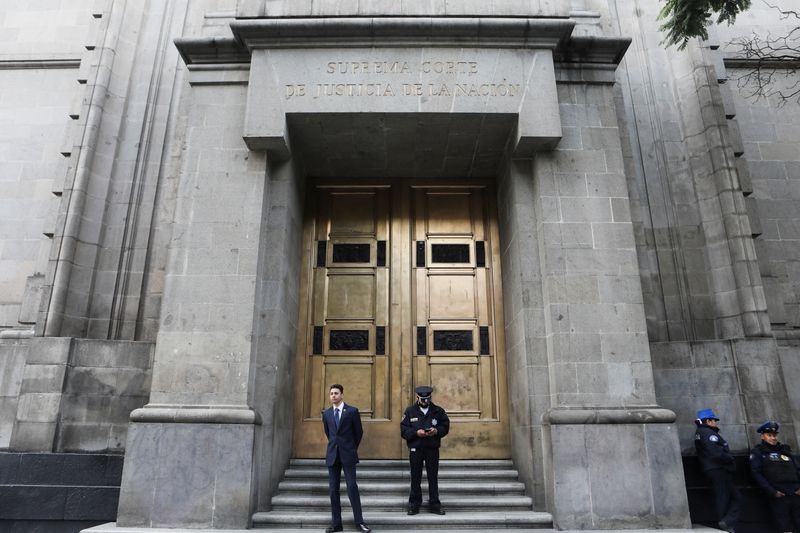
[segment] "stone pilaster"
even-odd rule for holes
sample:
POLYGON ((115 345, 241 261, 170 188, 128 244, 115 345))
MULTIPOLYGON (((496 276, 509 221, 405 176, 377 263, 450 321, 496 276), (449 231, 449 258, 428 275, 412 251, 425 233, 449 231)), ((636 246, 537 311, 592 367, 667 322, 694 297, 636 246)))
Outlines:
POLYGON ((118 523, 124 526, 242 528, 248 525, 251 510, 254 438, 259 416, 248 406, 259 250, 266 181, 266 158, 249 152, 241 139, 246 90, 243 84, 213 85, 197 84, 190 89, 189 121, 187 125, 187 147, 178 189, 178 198, 156 346, 150 404, 133 413, 122 483, 118 523))
POLYGON ((537 154, 533 168, 536 234, 539 244, 551 410, 545 415, 551 457, 554 524, 560 529, 577 529, 689 527, 689 518, 674 413, 657 406, 630 210, 612 88, 607 85, 561 85, 558 90, 564 138, 555 151, 537 154))

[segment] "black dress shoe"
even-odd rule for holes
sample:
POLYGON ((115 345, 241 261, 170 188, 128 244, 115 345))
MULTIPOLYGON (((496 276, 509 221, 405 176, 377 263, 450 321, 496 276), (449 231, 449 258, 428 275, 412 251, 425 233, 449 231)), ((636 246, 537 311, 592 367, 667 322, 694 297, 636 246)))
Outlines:
POLYGON ((431 507, 429 511, 430 513, 440 515, 444 515, 447 513, 440 507, 431 507))
POLYGON ((733 527, 729 525, 724 521, 719 521, 718 525, 719 525, 720 529, 729 533, 735 533, 735 531, 733 527))
POLYGON ((409 515, 415 515, 419 513, 419 508, 417 507, 409 507, 407 513, 409 515))
POLYGON ((327 533, 331 533, 342 532, 343 530, 343 526, 341 525, 337 525, 339 526, 330 526, 326 528, 325 532, 327 533))
POLYGON ((359 523, 361 524, 357 524, 357 529, 362 533, 370 533, 371 529, 364 523, 359 523))

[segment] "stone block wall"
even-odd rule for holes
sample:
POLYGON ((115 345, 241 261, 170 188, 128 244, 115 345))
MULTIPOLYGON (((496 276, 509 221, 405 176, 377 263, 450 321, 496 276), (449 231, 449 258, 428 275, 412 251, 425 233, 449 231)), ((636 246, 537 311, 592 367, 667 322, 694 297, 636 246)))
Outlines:
POLYGON ((20 340, 14 341, 6 340, 0 342, 0 449, 8 449, 10 442, 18 407, 20 393, 28 350, 28 344, 26 340, 20 340))
MULTIPOLYGON (((794 425, 796 442, 800 443, 800 389, 797 385, 800 381, 800 343, 795 342, 790 345, 779 345, 778 351, 782 370, 786 387, 791 413, 792 421, 794 425)), ((783 420, 788 421, 789 417, 783 414, 783 420)))
POLYGON ((535 209, 534 182, 531 178, 534 163, 530 160, 518 160, 511 163, 500 175, 498 182, 498 205, 503 273, 503 294, 509 405, 512 452, 516 465, 534 500, 534 508, 545 511, 548 507, 547 458, 543 418, 550 405, 550 383, 545 326, 545 311, 542 301, 542 278, 539 267, 541 260, 539 256, 538 237, 535 231, 535 209))
POLYGON ((100 341, 75 339, 66 378, 66 384, 62 397, 59 430, 56 443, 56 451, 124 451, 130 413, 148 402, 149 397, 153 351, 152 343, 124 341, 100 341))
POLYGON ((204 85, 191 88, 189 119, 181 180, 179 186, 158 331, 157 360, 153 382, 153 403, 246 404, 257 266, 266 170, 264 155, 249 153, 242 139, 242 124, 246 99, 246 85, 224 86, 204 85))
POLYGON ((556 497, 553 503, 556 529, 588 529, 683 528, 690 527, 680 452, 675 445, 674 426, 669 424, 591 424, 587 425, 555 425, 551 428, 553 436, 553 462, 559 465, 555 472, 556 497))
POLYGON ((652 341, 711 339, 769 335, 765 298, 735 156, 738 139, 734 126, 728 123, 717 70, 707 46, 692 42, 683 52, 663 48, 657 29, 657 6, 620 2, 618 14, 621 34, 633 36, 633 44, 618 75, 617 107, 623 141, 625 173, 627 177, 648 326, 648 337, 652 341), (627 16, 627 9, 636 10, 638 17, 627 16))
POLYGON ((759 440, 756 428, 767 419, 778 419, 783 426, 782 439, 795 447, 796 441, 790 407, 784 375, 777 344, 773 338, 759 339, 741 339, 730 341, 718 341, 651 343, 657 397, 659 404, 675 412, 681 448, 684 455, 694 455, 695 412, 704 408, 713 408, 721 420, 721 431, 735 454, 746 454, 759 440))
MULTIPOLYGON (((46 271, 51 239, 45 233, 51 233, 54 220, 51 216, 59 200, 52 192, 59 187, 53 178, 64 170, 65 159, 59 152, 63 135, 68 131, 68 114, 72 97, 78 85, 76 81, 77 65, 43 69, 27 68, 12 69, 1 63, 10 55, 3 53, 6 49, 0 41, 0 329, 25 327, 35 321, 35 314, 21 313, 25 304, 38 311, 38 293, 32 293, 26 300, 26 288, 33 276, 46 271)), ((7 36, 8 29, 0 25, 0 40, 7 36)), ((0 21, 3 14, 0 7, 0 21)))
POLYGON ((99 523, 112 521, 116 518, 123 461, 123 455, 43 453, 8 453, 2 452, 0 459, 0 531, 72 533, 99 523))
MULTIPOLYGON (((775 328, 800 329, 800 125, 800 104, 795 101, 784 103, 777 97, 757 99, 747 96, 753 84, 737 81, 747 74, 748 69, 728 69, 735 104, 736 116, 744 143, 744 154, 752 188, 750 199, 752 207, 751 214, 760 232, 756 239, 759 265, 764 283, 770 319, 775 328)), ((786 89, 800 81, 800 72, 788 78, 779 74, 775 78, 775 89, 786 89)))
POLYGON ((548 349, 551 353, 551 397, 553 406, 614 406, 651 405, 655 402, 638 268, 612 87, 600 85, 559 85, 559 100, 564 138, 555 151, 537 155, 534 172, 539 212, 537 220, 545 288, 543 296, 548 332, 548 349))
POLYGON ((90 452, 123 451, 131 411, 147 403, 149 397, 153 344, 147 343, 61 338, 32 338, 27 343, 12 433, 4 448, 20 451, 55 451, 90 452))

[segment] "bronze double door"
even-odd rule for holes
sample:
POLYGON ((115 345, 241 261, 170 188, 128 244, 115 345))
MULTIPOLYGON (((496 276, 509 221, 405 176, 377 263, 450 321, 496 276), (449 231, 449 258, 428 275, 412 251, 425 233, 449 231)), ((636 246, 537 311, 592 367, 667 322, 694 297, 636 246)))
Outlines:
POLYGON ((358 453, 363 458, 399 458, 405 456, 405 445, 399 435, 399 423, 405 408, 414 401, 416 386, 429 385, 434 388, 434 402, 446 408, 451 419, 451 433, 443 442, 443 458, 508 458, 510 452, 498 239, 494 196, 490 182, 420 182, 400 180, 346 184, 339 181, 309 182, 305 219, 297 358, 294 392, 293 456, 311 458, 324 456, 325 442, 320 413, 329 406, 328 389, 333 382, 343 384, 345 401, 360 408, 365 434, 358 453))

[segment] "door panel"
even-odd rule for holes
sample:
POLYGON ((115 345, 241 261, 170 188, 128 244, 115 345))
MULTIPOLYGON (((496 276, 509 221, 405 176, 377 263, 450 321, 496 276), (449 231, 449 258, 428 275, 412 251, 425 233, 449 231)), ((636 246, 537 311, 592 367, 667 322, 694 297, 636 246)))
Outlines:
POLYGON ((434 401, 447 409, 453 421, 450 436, 444 440, 444 458, 510 457, 505 385, 505 375, 500 306, 499 273, 495 216, 485 185, 455 188, 396 181, 353 187, 319 181, 311 185, 306 211, 303 270, 301 274, 301 307, 295 387, 295 414, 293 452, 295 457, 319 457, 324 455, 325 442, 320 413, 328 404, 328 386, 336 382, 345 386, 345 401, 360 408, 366 432, 358 454, 365 458, 399 458, 405 455, 405 446, 399 435, 399 421, 405 407, 413 401, 415 386, 431 384, 435 389, 434 401))
POLYGON ((450 435, 443 441, 443 456, 461 458, 510 456, 506 400, 505 362, 501 337, 502 333, 502 317, 499 306, 499 271, 495 217, 484 187, 457 189, 429 187, 416 187, 413 194, 412 213, 413 239, 416 243, 415 274, 412 278, 412 304, 415 308, 417 339, 414 367, 415 385, 430 384, 435 390, 434 401, 446 408, 453 422, 450 435))

